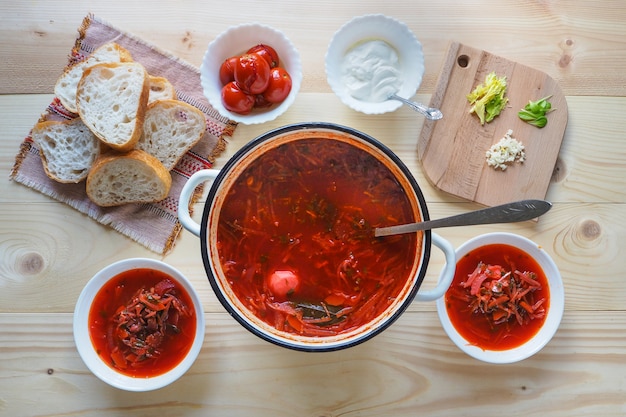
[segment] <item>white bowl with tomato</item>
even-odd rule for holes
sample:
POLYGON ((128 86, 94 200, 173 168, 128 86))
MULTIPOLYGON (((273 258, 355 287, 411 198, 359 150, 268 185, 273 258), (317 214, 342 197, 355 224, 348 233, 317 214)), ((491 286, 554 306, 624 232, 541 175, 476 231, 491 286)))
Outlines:
POLYGON ((180 378, 191 366, 197 357, 202 346, 205 333, 205 323, 202 305, 192 285, 182 273, 164 262, 147 258, 131 258, 114 263, 102 269, 91 278, 82 291, 75 306, 73 322, 74 339, 79 354, 90 371, 101 380, 116 388, 129 391, 148 391, 165 387, 180 378))
POLYGON ((286 111, 293 102, 300 88, 302 77, 301 61, 298 51, 288 38, 280 31, 265 25, 254 23, 250 23, 232 27, 216 37, 208 46, 200 68, 201 82, 203 91, 209 102, 221 115, 239 123, 248 124, 258 124, 273 120, 286 111))
POLYGON ((456 250, 456 270, 454 280, 444 296, 437 301, 437 309, 442 326, 455 345, 471 357, 485 362, 497 364, 514 363, 528 358, 540 351, 554 336, 560 324, 564 309, 564 289, 559 269, 544 248, 525 237, 510 233, 487 233, 469 240, 456 250))

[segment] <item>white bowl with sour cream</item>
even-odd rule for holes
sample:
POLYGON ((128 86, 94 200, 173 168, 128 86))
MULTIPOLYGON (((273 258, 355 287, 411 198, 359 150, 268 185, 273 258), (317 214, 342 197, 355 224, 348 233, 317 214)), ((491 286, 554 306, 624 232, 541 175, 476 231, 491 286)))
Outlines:
POLYGON ((408 99, 415 94, 421 83, 424 71, 424 59, 421 43, 405 24, 393 18, 379 14, 356 17, 345 24, 335 33, 329 44, 325 59, 325 68, 328 82, 334 92, 344 104, 357 111, 367 114, 380 114, 394 111, 403 105, 400 101, 386 99, 392 92, 408 99))

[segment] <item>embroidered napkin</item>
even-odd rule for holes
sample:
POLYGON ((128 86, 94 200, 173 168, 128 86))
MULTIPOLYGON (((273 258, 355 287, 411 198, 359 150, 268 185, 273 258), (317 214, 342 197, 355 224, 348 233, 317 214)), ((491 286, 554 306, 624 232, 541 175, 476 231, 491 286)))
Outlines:
MULTIPOLYGON (((225 148, 224 136, 232 135, 237 124, 221 116, 211 107, 202 92, 199 70, 191 65, 130 34, 120 30, 90 14, 84 18, 70 56, 68 66, 84 59, 100 46, 109 42, 116 42, 130 52, 134 61, 141 63, 151 75, 165 77, 174 85, 178 99, 199 108, 206 116, 207 131, 201 141, 186 154, 172 171, 172 186, 168 197, 161 202, 150 204, 129 204, 117 207, 103 208, 92 203, 86 195, 84 181, 77 184, 62 184, 49 179, 44 172, 39 152, 29 134, 22 143, 10 176, 15 181, 71 206, 91 218, 114 229, 157 253, 164 255, 173 248, 182 227, 177 218, 178 201, 181 189, 189 177, 198 170, 210 168, 214 160, 225 148)), ((39 120, 62 120, 77 117, 62 106, 56 96, 39 120)), ((200 186, 196 191, 190 206, 201 196, 202 191, 200 186)))

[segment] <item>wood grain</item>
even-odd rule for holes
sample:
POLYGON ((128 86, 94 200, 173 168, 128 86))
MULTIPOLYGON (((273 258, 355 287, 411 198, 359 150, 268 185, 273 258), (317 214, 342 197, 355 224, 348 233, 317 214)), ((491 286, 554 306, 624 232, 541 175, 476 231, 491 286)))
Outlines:
MULTIPOLYGON (((566 308, 593 309, 600 305, 609 310, 621 310, 626 294, 625 286, 612 286, 615 271, 626 258, 626 247, 621 243, 626 235, 626 152, 623 137, 616 132, 626 131, 626 120, 620 116, 626 112, 626 98, 570 97, 571 122, 559 157, 560 171, 554 175, 547 197, 556 206, 536 224, 490 225, 443 229, 436 232, 457 246, 475 235, 492 231, 510 231, 522 234, 549 248, 564 277, 567 294, 566 308), (612 126, 609 130, 599 135, 597 126, 612 126)), ((2 256, 0 266, 0 311, 39 311, 70 312, 85 282, 102 267, 119 259, 136 256, 155 257, 152 253, 113 231, 90 220, 74 210, 21 185, 11 182, 7 178, 20 142, 38 116, 38 108, 45 106, 51 96, 21 95, 17 96, 0 96, 0 126, 7 126, 6 140, 0 141, 0 169, 8 175, 0 183, 0 252, 2 256)), ((283 118, 262 126, 240 126, 217 164, 221 165, 244 143, 266 130, 300 120, 322 120, 355 126, 381 140, 399 155, 420 183, 427 200, 431 219, 443 217, 481 208, 477 204, 457 199, 430 186, 417 159, 417 138, 422 122, 411 110, 403 108, 386 118, 390 122, 380 123, 381 118, 372 118, 347 110, 335 97, 323 94, 303 93, 283 118)), ((199 240, 184 230, 174 252, 165 259, 183 270, 196 285, 208 311, 217 312, 223 310, 209 287, 201 260, 199 240)), ((425 287, 435 282, 444 262, 435 249, 427 274, 425 287)), ((434 305, 421 303, 411 308, 420 310, 434 310, 434 305)), ((194 218, 200 222, 203 207, 201 202, 195 208, 194 218)))
POLYGON ((622 417, 626 411, 623 399, 623 377, 626 373, 626 337, 622 331, 626 324, 625 312, 613 313, 611 322, 605 319, 605 312, 570 312, 566 313, 561 327, 552 341, 537 355, 520 363, 498 366, 487 365, 463 354, 446 337, 434 312, 409 312, 377 338, 349 350, 319 354, 288 351, 269 344, 244 331, 225 313, 206 314, 207 332, 199 358, 183 378, 156 393, 128 393, 109 387, 90 373, 75 352, 69 314, 0 314, 0 361, 2 368, 0 383, 0 412, 11 417, 54 415, 93 416, 110 415, 146 416, 156 413, 161 416, 337 416, 342 415, 379 416, 383 415, 406 416, 425 415, 447 417, 451 415, 482 416, 498 415, 505 408, 511 416, 585 416, 622 417), (30 389, 13 389, 17 387, 37 387, 35 396, 30 389))
MULTIPOLYGON (((304 2, 233 0, 226 5, 215 1, 156 2, 98 1, 0 2, 0 170, 4 174, 0 180, 0 415, 5 416, 184 416, 460 416, 623 417, 626 413, 624 398, 626 367, 626 291, 622 276, 626 266, 626 71, 626 3, 620 0, 598 2, 555 0, 412 1, 304 2), (331 35, 348 20, 358 14, 381 13, 403 20, 423 43, 426 65, 424 80, 415 98, 429 103, 450 41, 456 41, 542 71, 558 82, 566 97, 570 117, 546 195, 555 207, 537 222, 441 229, 436 232, 456 246, 481 233, 500 230, 522 234, 546 248, 562 272, 566 295, 565 315, 555 338, 538 354, 516 365, 491 366, 462 355, 442 331, 433 303, 414 303, 390 328, 372 340, 349 350, 322 354, 304 354, 275 347, 251 335, 226 314, 210 288, 201 260, 199 240, 184 230, 173 252, 163 259, 187 275, 199 293, 206 312, 207 334, 199 359, 179 381, 154 393, 131 393, 113 389, 93 376, 82 362, 73 343, 71 311, 84 284, 101 267, 123 258, 156 255, 68 207, 8 179, 19 145, 52 98, 52 87, 65 63, 81 19, 90 12, 198 66, 208 42, 231 25, 256 20, 283 30, 301 52, 304 76, 302 90, 293 106, 282 117, 263 125, 239 127, 216 164, 221 167, 232 154, 255 136, 281 125, 305 121, 325 121, 347 125, 368 133, 389 146, 408 167, 422 188, 432 219, 478 209, 480 205, 441 191, 430 184, 418 158, 418 138, 425 121, 407 107, 386 115, 368 116, 350 110, 332 94, 324 73, 324 56, 331 35)), ((434 285, 444 261, 439 251, 433 249, 424 288, 434 285)), ((199 220, 203 203, 199 203, 193 218, 199 220)))
MULTIPOLYGON (((92 222, 79 213, 57 203, 41 203, 28 205, 4 204, 0 217, 0 235, 7 237, 0 241, 2 257, 0 281, 0 312, 71 312, 83 286, 99 269, 117 260, 129 257, 157 257, 118 233, 92 222)), ((557 203, 536 225, 531 222, 441 229, 436 232, 456 246, 476 235, 496 231, 507 231, 524 235, 546 248, 559 267, 565 284, 567 309, 593 310, 600 306, 605 310, 622 310, 626 296, 626 286, 614 284, 616 267, 626 258, 626 248, 622 243, 626 230, 626 204, 597 204, 557 203)), ((199 240, 189 233, 184 233, 174 252, 166 258, 167 262, 175 265, 190 278, 209 312, 224 311, 210 289, 202 262, 199 240)), ((444 217, 472 209, 471 204, 431 203, 430 208, 433 217, 444 217)), ((424 285, 425 289, 434 285, 445 262, 439 251, 434 249, 424 285)), ((432 303, 415 303, 412 309, 435 310, 432 303)))
POLYGON ((426 72, 420 93, 432 93, 449 41, 459 41, 521 63, 545 72, 557 80, 566 95, 626 96, 626 74, 613 68, 626 68, 626 27, 621 19, 623 5, 620 0, 604 0, 600 6, 594 2, 558 0, 540 1, 521 0, 503 3, 489 1, 483 3, 443 0, 423 7, 418 3, 408 6, 402 2, 361 1, 358 8, 328 0, 292 5, 286 8, 289 18, 279 12, 281 1, 274 0, 270 4, 249 0, 231 0, 227 7, 216 6, 216 2, 188 1, 173 8, 166 1, 149 8, 122 0, 74 2, 70 0, 57 0, 53 2, 37 1, 27 7, 19 3, 3 2, 0 7, 3 24, 0 28, 0 56, 7 57, 0 66, 0 94, 14 93, 51 93, 53 86, 65 63, 79 23, 87 13, 92 12, 104 19, 199 66, 207 44, 230 25, 252 21, 261 21, 282 30, 303 53, 303 91, 332 92, 325 82, 324 56, 330 38, 341 25, 356 15, 372 13, 383 13, 404 21, 424 45, 426 72), (10 81, 17 77, 27 81, 16 85, 10 81), (233 9, 244 13, 232 13, 233 9))
MULTIPOLYGON (((626 128, 626 97, 566 97, 569 109, 569 121, 548 190, 547 199, 553 201, 626 202, 626 151, 623 147, 626 128)), ((356 128, 379 139, 393 150, 409 168, 420 184, 428 201, 463 201, 430 186, 418 159, 417 144, 424 119, 406 106, 386 116, 367 116, 353 111, 345 106, 333 94, 313 93, 301 93, 292 107, 278 119, 263 125, 249 126, 240 125, 234 137, 230 138, 226 151, 216 161, 220 166, 245 143, 264 132, 286 124, 304 121, 321 121, 337 123, 356 128)), ((8 173, 13 165, 19 146, 51 99, 52 95, 0 95, 0 123, 3 127, 3 137, 0 143, 0 170, 8 173)), ((37 193, 11 181, 0 181, 0 203, 11 201, 38 202, 48 201, 37 193)), ((417 99, 427 103, 430 99, 429 95, 418 95, 417 99)))
POLYGON ((513 201, 529 199, 544 199, 560 149, 568 118, 568 106, 560 88, 553 78, 542 72, 490 53, 454 41, 449 48, 430 106, 441 109, 444 115, 442 120, 425 122, 418 141, 418 153, 424 171, 429 180, 438 188, 453 195, 488 206, 494 206, 513 201), (505 79, 508 103, 492 121, 481 124, 476 114, 468 112, 471 107, 466 97, 492 73, 505 79), (486 165, 485 152, 509 132, 525 146, 525 162, 512 163, 505 171, 486 165), (549 122, 544 128, 538 128, 520 120, 517 114, 530 100, 535 101, 548 96, 554 110, 548 114, 549 122))

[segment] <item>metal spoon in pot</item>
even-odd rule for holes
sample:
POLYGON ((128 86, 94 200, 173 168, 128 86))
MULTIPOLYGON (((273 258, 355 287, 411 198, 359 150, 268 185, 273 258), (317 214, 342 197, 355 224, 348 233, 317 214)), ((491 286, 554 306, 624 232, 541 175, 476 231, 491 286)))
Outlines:
POLYGON ((414 110, 420 113, 430 120, 440 120, 443 116, 442 112, 439 109, 435 108, 428 107, 423 104, 409 100, 399 96, 396 94, 392 94, 387 99, 400 101, 410 107, 414 110))
POLYGON ((378 237, 415 232, 419 230, 427 230, 435 228, 484 224, 509 223, 524 221, 533 219, 538 217, 550 210, 552 203, 542 200, 522 200, 515 202, 509 203, 440 219, 426 221, 380 228, 376 228, 374 232, 376 237, 378 237))

